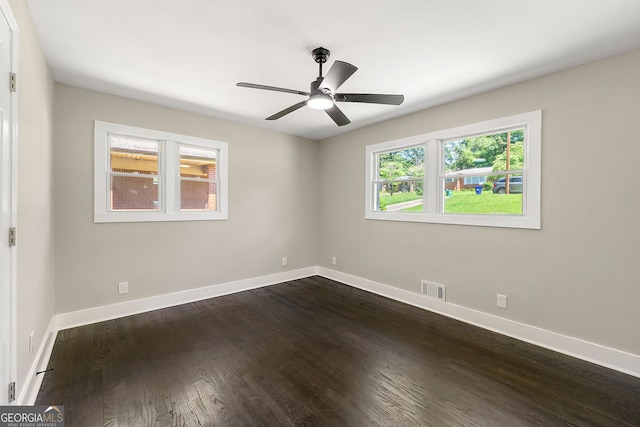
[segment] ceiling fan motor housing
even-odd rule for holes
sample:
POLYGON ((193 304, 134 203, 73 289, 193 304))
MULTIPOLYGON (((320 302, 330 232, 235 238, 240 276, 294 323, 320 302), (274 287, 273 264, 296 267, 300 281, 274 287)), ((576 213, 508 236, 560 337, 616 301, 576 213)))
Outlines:
POLYGON ((311 94, 318 93, 330 94, 330 90, 327 88, 319 88, 324 79, 324 77, 318 77, 316 80, 311 82, 310 87, 310 91, 309 91, 311 94))
POLYGON ((312 56, 315 62, 320 64, 325 63, 326 63, 328 59, 330 56, 330 52, 329 50, 322 47, 318 47, 312 51, 312 56))

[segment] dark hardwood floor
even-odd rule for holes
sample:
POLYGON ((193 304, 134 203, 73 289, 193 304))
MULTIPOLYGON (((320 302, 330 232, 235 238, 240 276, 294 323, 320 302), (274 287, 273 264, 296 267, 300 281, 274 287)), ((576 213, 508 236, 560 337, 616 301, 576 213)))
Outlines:
POLYGON ((233 426, 237 425, 410 426, 472 426, 569 425, 640 426, 640 379, 550 351, 319 277, 314 277, 67 330, 59 332, 48 368, 38 396, 36 405, 64 405, 67 426, 233 426))

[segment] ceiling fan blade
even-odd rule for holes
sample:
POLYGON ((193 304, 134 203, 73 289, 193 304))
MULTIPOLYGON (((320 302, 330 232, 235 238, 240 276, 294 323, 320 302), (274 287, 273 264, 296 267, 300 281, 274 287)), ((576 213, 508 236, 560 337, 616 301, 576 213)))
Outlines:
POLYGON ((332 92, 335 92, 358 68, 351 64, 341 61, 335 61, 334 63, 327 73, 319 87, 319 89, 328 89, 332 92))
POLYGON ((296 94, 301 95, 308 96, 311 94, 308 92, 300 91, 296 90, 277 87, 248 83, 244 82, 240 82, 235 85, 241 87, 257 89, 265 90, 282 92, 296 94))
POLYGON ((377 104, 398 105, 402 104, 404 100, 404 95, 372 94, 359 94, 339 93, 334 95, 334 100, 338 102, 353 102, 372 103, 377 104))
POLYGON ((271 116, 266 118, 266 120, 276 120, 300 108, 301 108, 307 104, 307 100, 304 100, 285 109, 271 116))
POLYGON ((351 123, 350 121, 342 111, 334 104, 331 108, 325 110, 327 113, 334 121, 338 126, 342 126, 347 125, 351 123))

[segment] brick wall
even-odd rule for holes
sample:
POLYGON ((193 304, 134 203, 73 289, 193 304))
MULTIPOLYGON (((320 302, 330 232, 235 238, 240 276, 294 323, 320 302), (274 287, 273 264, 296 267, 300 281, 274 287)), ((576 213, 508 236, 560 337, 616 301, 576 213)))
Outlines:
POLYGON ((157 209, 158 193, 158 185, 154 183, 152 176, 148 178, 143 175, 139 177, 121 176, 111 176, 111 210, 142 210, 157 209))
POLYGON ((181 181, 181 209, 199 209, 216 210, 216 185, 215 183, 191 181, 181 181))
MULTIPOLYGON (((144 172, 114 168, 114 172, 138 172, 141 176, 111 176, 111 210, 154 210, 158 208, 158 185, 154 183, 154 178, 145 176, 144 172)), ((217 210, 217 187, 216 183, 204 181, 181 180, 180 184, 181 198, 181 204, 180 209, 187 210, 217 210)), ((215 165, 208 165, 206 171, 208 177, 215 178, 215 165)))

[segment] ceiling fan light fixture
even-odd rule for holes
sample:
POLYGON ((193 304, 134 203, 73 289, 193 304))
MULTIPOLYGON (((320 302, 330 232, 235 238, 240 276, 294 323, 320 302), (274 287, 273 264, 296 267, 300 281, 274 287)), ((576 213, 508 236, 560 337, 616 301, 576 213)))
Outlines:
POLYGON ((309 99, 306 104, 311 108, 321 110, 326 110, 330 108, 334 105, 333 101, 330 95, 322 93, 315 93, 311 94, 309 99))
POLYGON ((404 100, 404 95, 398 95, 358 93, 337 93, 338 89, 358 68, 351 64, 341 61, 335 61, 324 77, 322 71, 322 65, 329 57, 330 51, 322 47, 312 50, 312 57, 319 66, 319 76, 310 83, 309 92, 297 90, 244 82, 238 82, 237 86, 242 87, 288 93, 305 96, 307 98, 266 118, 265 120, 277 120, 305 106, 315 109, 324 110, 331 119, 340 127, 351 123, 347 116, 338 107, 337 102, 349 102, 394 105, 400 105, 404 100))

